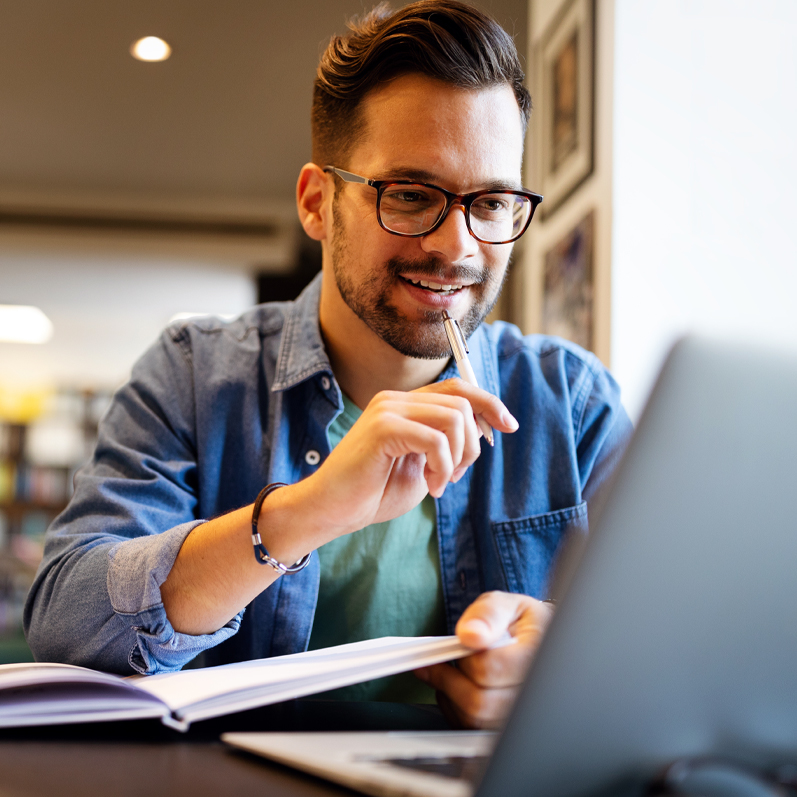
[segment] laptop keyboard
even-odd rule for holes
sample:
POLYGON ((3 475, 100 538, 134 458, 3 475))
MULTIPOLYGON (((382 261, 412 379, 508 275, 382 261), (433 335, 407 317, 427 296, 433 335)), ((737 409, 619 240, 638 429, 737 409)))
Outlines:
POLYGON ((475 755, 473 756, 454 756, 370 759, 396 766, 436 774, 450 778, 464 780, 475 785, 480 780, 489 759, 487 755, 475 755))

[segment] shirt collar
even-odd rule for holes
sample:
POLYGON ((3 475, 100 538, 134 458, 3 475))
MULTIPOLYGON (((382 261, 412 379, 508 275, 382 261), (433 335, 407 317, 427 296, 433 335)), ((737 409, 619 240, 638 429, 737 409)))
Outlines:
POLYGON ((319 311, 321 284, 320 272, 293 303, 287 313, 276 368, 276 378, 271 388, 274 392, 286 390, 320 372, 333 373, 324 345, 319 326, 319 311))

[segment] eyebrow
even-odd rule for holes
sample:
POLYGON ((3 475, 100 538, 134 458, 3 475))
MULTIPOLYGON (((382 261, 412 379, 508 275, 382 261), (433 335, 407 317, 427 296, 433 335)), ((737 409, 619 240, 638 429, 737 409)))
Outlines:
MULTIPOLYGON (((440 175, 422 169, 397 167, 383 172, 371 179, 380 181, 401 180, 408 180, 439 185, 440 175)), ((475 190, 524 190, 522 184, 514 179, 493 179, 483 184, 482 188, 475 190)))

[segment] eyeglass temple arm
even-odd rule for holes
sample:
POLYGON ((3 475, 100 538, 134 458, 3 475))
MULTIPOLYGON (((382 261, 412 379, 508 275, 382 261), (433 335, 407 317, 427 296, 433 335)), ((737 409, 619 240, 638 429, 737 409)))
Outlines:
POLYGON ((355 183, 366 184, 370 185, 372 181, 366 178, 328 165, 324 169, 325 172, 333 172, 346 182, 355 183))

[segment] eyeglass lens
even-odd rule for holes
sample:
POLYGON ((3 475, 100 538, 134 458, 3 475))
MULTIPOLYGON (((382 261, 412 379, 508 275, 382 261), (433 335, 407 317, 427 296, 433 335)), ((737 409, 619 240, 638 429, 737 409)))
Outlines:
MULTIPOLYGON (((446 209, 447 199, 443 193, 427 186, 412 184, 388 185, 381 194, 379 211, 382 224, 390 231, 407 235, 419 235, 431 230, 446 209)), ((469 221, 471 230, 476 237, 484 241, 497 243, 511 241, 522 233, 533 209, 532 202, 525 196, 508 193, 497 192, 481 195, 475 198, 469 208, 469 221)))

